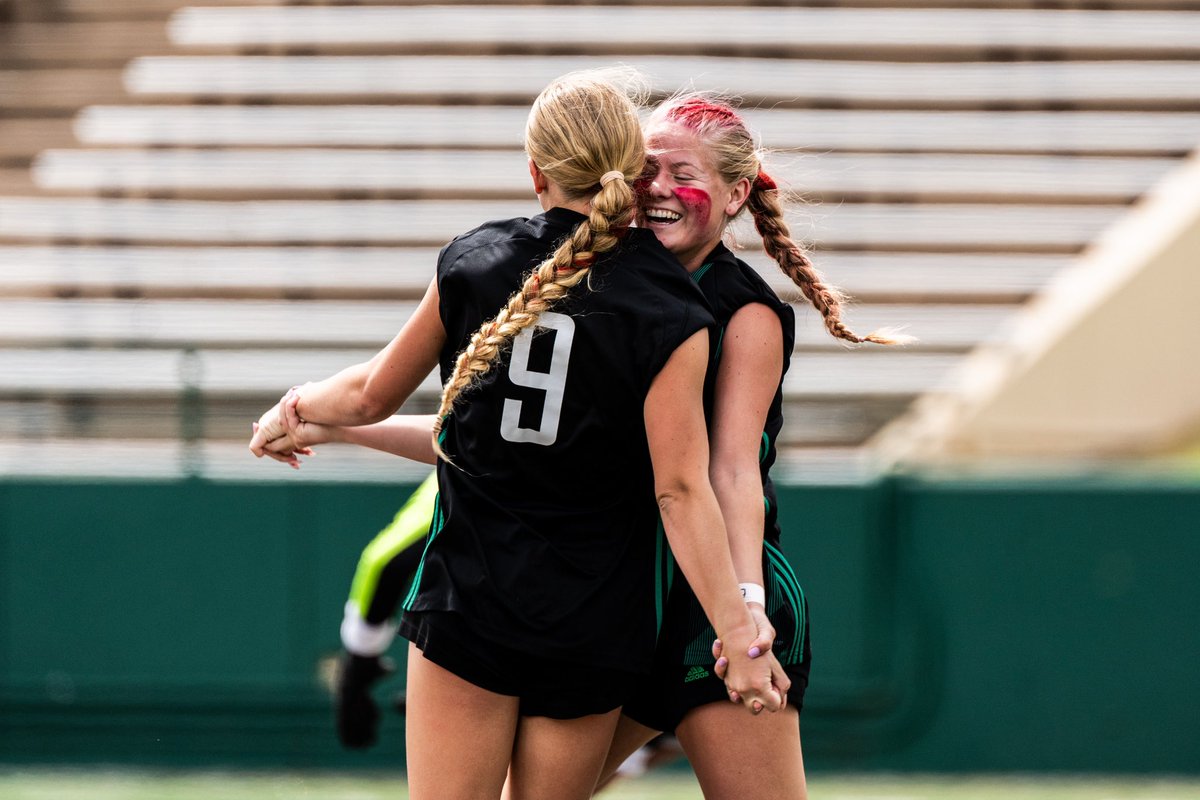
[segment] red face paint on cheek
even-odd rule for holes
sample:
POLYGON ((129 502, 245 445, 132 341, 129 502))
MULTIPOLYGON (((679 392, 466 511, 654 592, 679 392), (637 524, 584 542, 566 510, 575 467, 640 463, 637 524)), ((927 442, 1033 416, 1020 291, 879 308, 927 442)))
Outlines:
POLYGON ((699 220, 707 220, 710 213, 712 203, 710 195, 702 190, 693 188, 681 187, 674 190, 675 196, 687 210, 689 216, 699 220))

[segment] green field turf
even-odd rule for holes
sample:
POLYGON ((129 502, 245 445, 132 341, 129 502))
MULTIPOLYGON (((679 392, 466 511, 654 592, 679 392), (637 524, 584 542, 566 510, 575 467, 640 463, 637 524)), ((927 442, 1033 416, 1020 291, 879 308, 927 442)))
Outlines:
MULTIPOLYGON (((24 770, 0 768, 0 798, 7 800, 285 800, 407 800, 402 776, 379 775, 191 772, 152 773, 90 770, 24 770)), ((1025 776, 938 777, 920 776, 816 776, 810 779, 810 798, 820 800, 1200 800, 1200 779, 1044 778, 1025 776)), ((601 795, 610 800, 679 800, 700 798, 700 792, 690 773, 676 770, 667 774, 629 780, 601 795)))

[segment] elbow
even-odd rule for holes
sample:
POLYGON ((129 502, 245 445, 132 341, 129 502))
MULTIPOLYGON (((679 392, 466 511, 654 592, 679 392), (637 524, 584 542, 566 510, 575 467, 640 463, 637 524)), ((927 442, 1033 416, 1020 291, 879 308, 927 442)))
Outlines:
POLYGON ((723 493, 735 493, 741 491, 761 492, 761 475, 757 463, 741 462, 726 459, 714 461, 710 469, 709 477, 714 490, 719 495, 723 493))
POLYGON ((376 423, 388 418, 395 410, 389 403, 388 399, 366 390, 362 390, 355 399, 354 414, 359 421, 355 424, 362 425, 376 423))
POLYGON ((669 480, 656 482, 655 492, 660 514, 664 516, 669 516, 674 508, 687 504, 689 500, 698 496, 701 488, 701 481, 689 476, 678 476, 669 480))

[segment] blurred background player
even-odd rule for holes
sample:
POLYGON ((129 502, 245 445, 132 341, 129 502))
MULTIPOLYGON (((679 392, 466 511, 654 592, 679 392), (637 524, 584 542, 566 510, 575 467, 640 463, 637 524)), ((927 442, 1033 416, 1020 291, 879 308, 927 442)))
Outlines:
MULTIPOLYGON (((418 487, 388 525, 364 548, 358 562, 340 630, 344 652, 339 660, 334 684, 337 733, 342 744, 350 748, 367 748, 377 741, 380 712, 371 692, 374 685, 395 669, 386 655, 397 633, 396 611, 418 565, 433 514, 437 493, 436 473, 431 473, 418 487)), ((403 693, 397 695, 398 708, 403 711, 403 693)))

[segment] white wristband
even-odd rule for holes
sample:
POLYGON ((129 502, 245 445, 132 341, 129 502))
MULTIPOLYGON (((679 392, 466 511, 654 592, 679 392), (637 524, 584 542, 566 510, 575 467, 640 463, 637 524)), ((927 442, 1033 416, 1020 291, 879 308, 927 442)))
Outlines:
POLYGON ((765 590, 763 586, 755 583, 740 583, 739 587, 746 603, 756 602, 765 608, 765 590))

